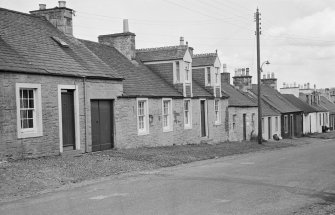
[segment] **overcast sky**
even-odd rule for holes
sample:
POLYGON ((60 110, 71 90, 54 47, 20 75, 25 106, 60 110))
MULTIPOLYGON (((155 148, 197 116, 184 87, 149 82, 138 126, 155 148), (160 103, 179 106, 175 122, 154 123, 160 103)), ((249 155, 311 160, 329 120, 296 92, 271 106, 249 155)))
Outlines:
MULTIPOLYGON (((235 67, 250 67, 254 84, 256 80, 256 49, 254 13, 258 7, 261 13, 262 32, 261 39, 261 61, 269 60, 271 64, 263 67, 265 73, 274 72, 281 88, 283 82, 301 84, 310 82, 312 87, 315 83, 318 88, 335 87, 335 0, 140 0, 96 0, 92 1, 84 0, 67 0, 67 6, 77 12, 73 22, 74 26, 74 35, 78 38, 96 41, 99 34, 122 33, 122 19, 129 19, 130 31, 136 34, 136 48, 142 48, 178 45, 180 35, 193 47, 195 53, 213 52, 217 49, 220 55, 221 62, 227 64, 229 72, 233 73, 235 67)), ((58 0, 0 0, 0 7, 27 13, 31 10, 37 10, 39 3, 45 3, 48 8, 58 6, 58 0)))

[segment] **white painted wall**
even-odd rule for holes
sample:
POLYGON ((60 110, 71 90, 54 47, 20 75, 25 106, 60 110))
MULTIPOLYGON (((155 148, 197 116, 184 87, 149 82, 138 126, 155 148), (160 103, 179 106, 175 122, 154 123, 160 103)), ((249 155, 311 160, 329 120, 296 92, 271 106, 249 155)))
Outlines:
POLYGON ((293 87, 289 88, 280 88, 280 93, 285 94, 291 94, 298 98, 299 98, 299 87, 293 87))
POLYGON ((280 137, 281 137, 281 117, 279 116, 267 116, 262 118, 264 118, 264 131, 262 135, 262 136, 264 140, 271 140, 273 139, 273 135, 276 134, 280 137), (268 122, 270 117, 271 119, 271 137, 269 137, 269 126, 268 122), (278 121, 277 130, 276 128, 276 117, 278 117, 278 121))

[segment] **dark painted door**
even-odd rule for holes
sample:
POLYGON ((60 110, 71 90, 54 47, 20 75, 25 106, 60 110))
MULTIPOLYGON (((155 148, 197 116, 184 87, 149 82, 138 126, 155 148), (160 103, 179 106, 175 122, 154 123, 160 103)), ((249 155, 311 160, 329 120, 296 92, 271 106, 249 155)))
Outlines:
POLYGON ((294 137, 294 118, 292 114, 290 117, 290 137, 294 137))
POLYGON ((246 140, 246 114, 243 114, 243 140, 246 140))
POLYGON ((204 137, 206 136, 206 123, 205 108, 205 100, 201 100, 200 102, 201 120, 201 136, 204 137))
POLYGON ((272 135, 272 129, 271 125, 272 121, 271 123, 271 117, 268 117, 268 139, 271 139, 272 135))
POLYGON ((65 147, 69 149, 75 149, 75 128, 74 107, 74 91, 72 90, 62 90, 61 94, 62 112, 62 123, 63 143, 63 147, 65 147))
POLYGON ((113 147, 114 132, 113 125, 113 101, 107 100, 95 100, 91 101, 91 114, 92 136, 92 151, 97 151, 109 149, 113 147))

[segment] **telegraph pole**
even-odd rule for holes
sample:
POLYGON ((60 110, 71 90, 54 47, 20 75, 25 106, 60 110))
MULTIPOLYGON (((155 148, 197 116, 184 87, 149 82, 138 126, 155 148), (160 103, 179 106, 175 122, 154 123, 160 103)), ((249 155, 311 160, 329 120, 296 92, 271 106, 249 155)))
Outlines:
POLYGON ((260 33, 261 35, 260 26, 260 14, 258 8, 257 9, 255 14, 256 28, 256 32, 257 50, 257 76, 258 94, 258 144, 262 144, 262 117, 261 98, 261 77, 260 58, 260 33))

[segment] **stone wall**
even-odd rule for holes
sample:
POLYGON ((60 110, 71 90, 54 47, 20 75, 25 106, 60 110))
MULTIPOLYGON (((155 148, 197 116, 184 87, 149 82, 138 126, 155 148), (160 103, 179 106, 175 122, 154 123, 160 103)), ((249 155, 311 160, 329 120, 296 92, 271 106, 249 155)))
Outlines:
POLYGON ((200 126, 200 103, 199 99, 192 99, 192 129, 184 129, 184 109, 183 111, 184 99, 172 99, 173 125, 173 130, 169 132, 163 132, 162 119, 162 99, 148 99, 149 105, 149 115, 152 120, 149 124, 149 134, 145 135, 138 135, 137 126, 137 109, 136 98, 121 98, 117 100, 115 107, 116 143, 116 148, 130 148, 146 146, 161 146, 172 145, 193 144, 197 144, 202 142, 215 143, 227 141, 228 137, 227 132, 225 132, 226 108, 228 104, 227 100, 221 100, 221 124, 215 125, 214 100, 208 100, 207 105, 208 119, 207 117, 208 131, 208 137, 201 137, 200 126))
POLYGON ((27 74, 5 73, 0 73, 0 152, 0 158, 19 158, 45 156, 52 155, 56 155, 60 153, 59 119, 58 98, 58 85, 76 85, 78 90, 79 104, 79 122, 80 144, 80 151, 90 151, 89 145, 91 140, 90 129, 90 103, 89 99, 114 99, 122 93, 122 87, 121 82, 111 81, 106 80, 100 81, 88 80, 86 83, 86 105, 84 105, 84 88, 83 79, 27 74), (43 131, 43 136, 27 138, 18 138, 17 123, 16 89, 16 83, 41 84, 42 123, 43 131), (85 107, 87 117, 85 119, 85 107), (86 147, 86 139, 88 143, 88 147, 86 147), (87 129, 85 132, 85 126, 87 129))
POLYGON ((258 125, 257 127, 258 121, 258 112, 257 107, 230 107, 228 108, 229 114, 229 140, 232 141, 242 141, 243 139, 243 114, 246 114, 246 139, 250 141, 251 135, 257 135, 258 131, 258 125), (236 115, 235 120, 235 129, 233 126, 233 121, 234 115, 236 115), (253 112, 255 114, 254 117, 254 124, 253 126, 252 120, 252 116, 253 112))

